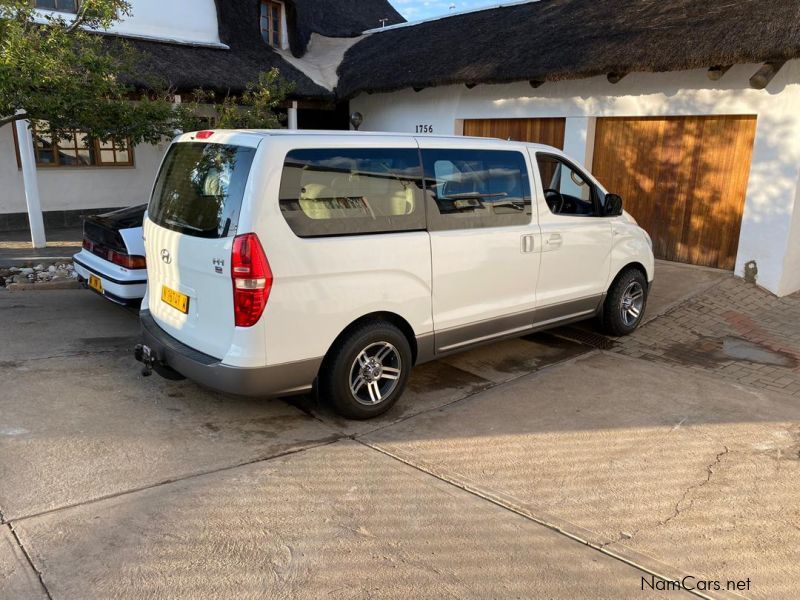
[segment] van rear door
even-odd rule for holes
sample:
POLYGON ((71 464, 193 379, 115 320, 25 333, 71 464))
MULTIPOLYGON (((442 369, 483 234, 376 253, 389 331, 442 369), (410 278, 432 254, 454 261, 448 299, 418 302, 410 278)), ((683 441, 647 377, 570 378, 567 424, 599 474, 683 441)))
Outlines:
POLYGON ((161 166, 145 221, 144 234, 148 265, 148 307, 154 320, 171 336, 202 353, 222 359, 229 350, 235 330, 232 283, 230 267, 231 252, 259 138, 245 138, 218 133, 209 136, 223 141, 215 142, 185 136, 170 147, 161 166))

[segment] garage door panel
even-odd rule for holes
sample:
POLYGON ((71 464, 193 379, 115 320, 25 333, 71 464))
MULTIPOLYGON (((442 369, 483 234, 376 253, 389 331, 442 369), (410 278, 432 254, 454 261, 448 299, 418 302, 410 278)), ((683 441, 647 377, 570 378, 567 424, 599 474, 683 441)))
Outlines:
POLYGON ((566 122, 566 118, 535 118, 533 119, 473 119, 465 120, 463 130, 464 136, 490 137, 518 141, 544 144, 563 149, 566 122))
POLYGON ((601 118, 597 120, 593 171, 608 189, 623 196, 626 208, 653 237, 655 256, 669 260, 729 269, 734 267, 751 160, 756 120, 751 116, 716 116, 710 117, 630 118, 601 118))

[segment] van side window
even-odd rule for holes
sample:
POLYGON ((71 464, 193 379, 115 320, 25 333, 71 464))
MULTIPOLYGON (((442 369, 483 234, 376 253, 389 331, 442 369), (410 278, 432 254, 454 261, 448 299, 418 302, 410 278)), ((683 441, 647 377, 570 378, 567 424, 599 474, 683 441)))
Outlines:
POLYGON ((426 227, 425 211, 422 202, 422 174, 418 151, 414 149, 346 149, 308 149, 291 151, 285 159, 280 188, 280 208, 291 229, 300 237, 308 237, 422 230, 426 227))
POLYGON ((599 203, 599 195, 596 188, 578 169, 557 156, 545 154, 537 154, 537 160, 546 202, 552 213, 561 215, 580 216, 600 216, 599 203))
POLYGON ((531 220, 531 197, 526 162, 523 154, 515 151, 471 150, 455 150, 436 149, 423 151, 426 191, 431 204, 429 219, 430 230, 483 228, 529 224, 531 220))

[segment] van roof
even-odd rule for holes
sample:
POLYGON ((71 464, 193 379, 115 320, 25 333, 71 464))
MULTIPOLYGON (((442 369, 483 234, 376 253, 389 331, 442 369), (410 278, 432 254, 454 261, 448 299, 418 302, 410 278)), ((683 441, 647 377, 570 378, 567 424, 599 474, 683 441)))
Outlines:
MULTIPOLYGON (((418 134, 399 132, 350 131, 342 130, 299 130, 277 129, 239 129, 233 130, 215 129, 215 133, 225 133, 229 135, 239 134, 262 137, 278 136, 297 137, 346 137, 350 138, 359 137, 379 137, 384 136, 396 138, 400 137, 430 140, 448 140, 460 145, 466 142, 471 146, 477 144, 495 145, 499 141, 507 141, 536 149, 547 150, 558 150, 548 145, 495 138, 449 135, 418 134)), ((183 135, 193 138, 195 131, 183 135)))

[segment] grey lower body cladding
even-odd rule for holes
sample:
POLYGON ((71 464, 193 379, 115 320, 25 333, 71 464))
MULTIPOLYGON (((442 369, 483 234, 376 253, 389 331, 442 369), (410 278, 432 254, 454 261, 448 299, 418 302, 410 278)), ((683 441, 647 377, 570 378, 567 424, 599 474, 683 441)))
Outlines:
POLYGON ((136 357, 148 367, 158 369, 165 367, 174 371, 185 377, 212 389, 232 394, 259 397, 273 397, 305 392, 311 389, 322 362, 322 357, 314 359, 258 368, 242 368, 225 365, 218 359, 202 353, 184 344, 171 336, 159 327, 149 311, 145 310, 140 313, 142 343, 137 348, 136 357))
POLYGON ((512 338, 590 318, 596 314, 602 305, 605 295, 604 294, 512 314, 435 332, 434 334, 418 338, 419 356, 417 363, 424 362, 473 347, 507 338, 512 338))
MULTIPOLYGON (((219 359, 202 353, 184 344, 161 329, 148 310, 140 312, 142 342, 136 349, 136 359, 144 363, 147 370, 152 369, 167 377, 173 372, 216 390, 238 395, 265 397, 273 397, 306 392, 312 389, 324 357, 258 368, 241 368, 222 364, 219 359)), ((532 332, 589 318, 595 314, 602 305, 604 295, 599 295, 501 317, 417 337, 418 354, 416 364, 422 363, 476 346, 507 338, 518 337, 532 332)))

